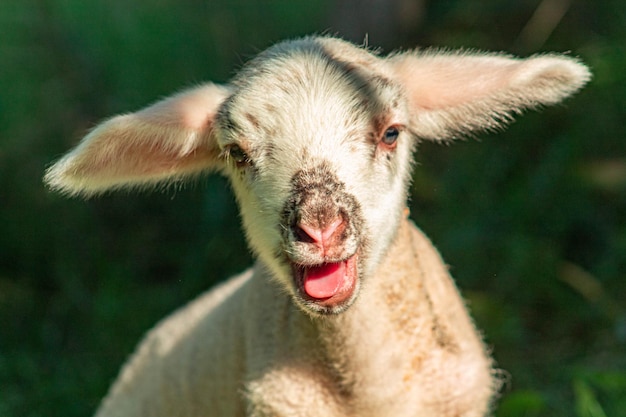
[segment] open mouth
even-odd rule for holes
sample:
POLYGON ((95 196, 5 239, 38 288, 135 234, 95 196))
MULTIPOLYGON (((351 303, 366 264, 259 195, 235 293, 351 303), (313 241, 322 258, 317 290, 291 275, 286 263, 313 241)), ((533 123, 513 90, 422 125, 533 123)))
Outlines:
POLYGON ((356 254, 340 262, 324 263, 317 265, 294 265, 295 281, 298 291, 302 298, 309 304, 314 304, 324 310, 340 308, 349 304, 357 286, 357 263, 358 255, 356 254))

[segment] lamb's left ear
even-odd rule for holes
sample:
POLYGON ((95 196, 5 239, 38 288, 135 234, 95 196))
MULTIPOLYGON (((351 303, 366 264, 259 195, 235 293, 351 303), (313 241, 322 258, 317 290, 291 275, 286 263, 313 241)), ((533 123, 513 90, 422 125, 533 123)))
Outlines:
POLYGON ((212 84, 206 84, 175 95, 138 112, 117 116, 100 124, 82 140, 78 146, 47 170, 44 181, 52 188, 73 195, 93 195, 110 189, 128 186, 143 186, 187 176, 203 171, 214 169, 218 159, 219 150, 212 131, 216 115, 220 105, 229 94, 228 88, 212 84))
POLYGON ((410 129, 422 138, 435 140, 448 139, 482 130, 490 130, 500 127, 525 109, 557 103, 578 90, 592 78, 587 67, 574 58, 558 55, 538 55, 523 60, 504 55, 466 52, 431 51, 420 52, 411 51, 386 58, 397 78, 407 93, 412 117, 410 129))

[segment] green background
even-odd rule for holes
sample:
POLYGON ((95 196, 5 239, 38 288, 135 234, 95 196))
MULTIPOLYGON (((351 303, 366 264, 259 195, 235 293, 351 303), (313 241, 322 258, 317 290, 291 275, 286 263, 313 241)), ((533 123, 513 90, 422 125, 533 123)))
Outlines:
POLYGON ((509 375, 496 416, 626 416, 626 4, 621 0, 445 0, 333 1, 67 0, 4 0, 0 6, 0 416, 84 416, 92 413, 123 362, 143 333, 162 317, 217 282, 244 268, 250 261, 228 185, 217 176, 198 179, 185 186, 148 193, 117 193, 85 201, 49 194, 40 181, 46 167, 79 140, 98 121, 117 113, 132 111, 181 88, 207 80, 225 82, 245 60, 279 39, 316 32, 337 33, 360 43, 368 33, 368 41, 387 52, 395 48, 434 45, 508 51, 520 55, 553 50, 570 52, 591 66, 595 78, 585 90, 562 105, 525 115, 505 132, 443 146, 425 142, 418 150, 411 204, 412 217, 436 243, 449 264, 498 363, 509 375))

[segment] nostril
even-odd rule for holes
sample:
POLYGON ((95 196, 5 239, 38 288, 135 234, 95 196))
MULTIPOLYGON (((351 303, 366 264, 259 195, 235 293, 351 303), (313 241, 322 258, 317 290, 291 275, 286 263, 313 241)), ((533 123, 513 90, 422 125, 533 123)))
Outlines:
POLYGON ((309 225, 301 221, 296 227, 296 236, 301 242, 314 243, 326 246, 343 223, 343 219, 339 216, 323 229, 309 225))
POLYGON ((321 243, 323 239, 323 235, 321 229, 308 225, 304 223, 300 222, 300 223, 296 225, 296 234, 301 242, 312 243, 321 243))
POLYGON ((296 240, 300 242, 307 243, 316 243, 317 241, 315 237, 314 238, 315 234, 311 235, 312 230, 305 226, 305 228, 304 228, 300 225, 296 225, 294 232, 296 240), (309 229, 309 231, 306 230, 309 229))
POLYGON ((327 242, 335 235, 337 231, 343 223, 343 219, 341 217, 337 217, 333 222, 323 230, 322 231, 322 240, 323 242, 327 242))

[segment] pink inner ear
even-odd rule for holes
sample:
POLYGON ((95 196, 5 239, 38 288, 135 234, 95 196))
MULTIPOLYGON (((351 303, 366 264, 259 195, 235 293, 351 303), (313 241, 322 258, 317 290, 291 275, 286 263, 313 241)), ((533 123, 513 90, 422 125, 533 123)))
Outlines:
POLYGON ((182 133, 178 136, 173 135, 166 129, 147 129, 133 123, 135 115, 125 115, 109 121, 108 125, 117 125, 101 131, 95 130, 90 137, 90 145, 72 159, 71 167, 65 175, 75 178, 89 178, 94 184, 135 183, 156 180, 173 176, 182 176, 201 171, 213 166, 218 152, 217 148, 203 136, 182 133), (135 129, 124 130, 123 127, 134 127, 135 129))
POLYGON ((145 143, 137 143, 126 149, 121 149, 117 156, 108 160, 100 160, 88 167, 94 173, 98 171, 98 175, 125 178, 157 177, 172 174, 182 174, 199 170, 212 165, 216 157, 216 152, 206 147, 195 148, 193 152, 182 155, 174 149, 156 148, 145 143), (140 159, 135 155, 141 155, 140 159))
POLYGON ((406 87, 413 106, 419 109, 434 110, 458 106, 487 97, 507 85, 513 77, 520 63, 497 57, 485 57, 447 56, 428 56, 420 57, 410 56, 395 62, 394 69, 401 83, 406 87))
POLYGON ((47 172, 46 177, 50 186, 75 194, 93 194, 113 188, 157 183, 181 178, 217 168, 219 149, 211 131, 212 124, 222 102, 229 94, 228 88, 209 84, 175 95, 138 112, 115 117, 101 124, 83 139, 82 143, 47 172))

